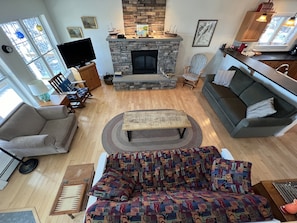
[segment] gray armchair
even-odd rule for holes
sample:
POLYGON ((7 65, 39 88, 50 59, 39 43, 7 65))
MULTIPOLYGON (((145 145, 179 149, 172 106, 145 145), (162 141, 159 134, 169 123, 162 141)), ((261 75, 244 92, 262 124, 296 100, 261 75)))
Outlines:
POLYGON ((2 147, 6 150, 20 157, 26 157, 62 153, 67 153, 77 128, 77 120, 75 114, 71 113, 68 113, 66 106, 52 106, 35 108, 24 103, 20 103, 0 124, 0 147, 2 147))

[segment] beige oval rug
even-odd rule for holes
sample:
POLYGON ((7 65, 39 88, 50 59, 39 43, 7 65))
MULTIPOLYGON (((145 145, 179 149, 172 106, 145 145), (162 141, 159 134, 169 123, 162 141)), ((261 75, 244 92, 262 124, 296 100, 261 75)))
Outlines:
POLYGON ((193 128, 187 128, 182 139, 181 140, 177 129, 157 130, 150 130, 132 131, 132 138, 131 142, 128 141, 127 132, 122 130, 123 118, 123 112, 110 120, 106 125, 103 130, 102 137, 102 143, 105 150, 108 154, 119 152, 124 152, 152 150, 172 149, 183 148, 200 147, 202 140, 202 132, 200 127, 197 123, 192 117, 188 115, 188 118, 193 128))

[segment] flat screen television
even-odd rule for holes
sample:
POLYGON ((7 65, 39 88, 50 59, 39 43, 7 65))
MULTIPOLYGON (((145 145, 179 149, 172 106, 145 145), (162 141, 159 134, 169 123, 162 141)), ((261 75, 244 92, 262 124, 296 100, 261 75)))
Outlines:
POLYGON ((67 68, 74 67, 79 67, 84 66, 89 62, 95 59, 97 59, 96 58, 92 43, 90 38, 85 38, 87 39, 83 39, 75 41, 65 43, 58 45, 57 46, 62 57, 67 67, 67 68))

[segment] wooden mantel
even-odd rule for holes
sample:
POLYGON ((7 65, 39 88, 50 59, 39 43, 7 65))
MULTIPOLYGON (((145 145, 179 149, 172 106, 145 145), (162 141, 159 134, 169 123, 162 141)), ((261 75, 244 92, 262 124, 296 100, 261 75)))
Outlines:
POLYGON ((287 90, 293 94, 297 96, 297 81, 292 78, 285 76, 280 74, 271 67, 267 65, 252 58, 243 55, 237 51, 231 51, 227 49, 223 51, 225 52, 224 53, 229 55, 247 66, 250 70, 258 73, 264 76, 268 79, 287 90))

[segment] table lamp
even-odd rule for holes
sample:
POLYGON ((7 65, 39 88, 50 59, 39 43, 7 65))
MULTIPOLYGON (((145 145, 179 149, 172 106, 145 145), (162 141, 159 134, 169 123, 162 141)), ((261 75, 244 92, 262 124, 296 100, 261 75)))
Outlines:
POLYGON ((49 90, 45 84, 44 84, 42 80, 35 80, 28 84, 28 86, 34 96, 38 96, 42 101, 50 101, 50 96, 48 92, 49 90))

